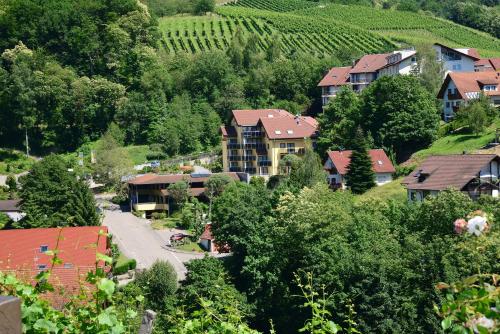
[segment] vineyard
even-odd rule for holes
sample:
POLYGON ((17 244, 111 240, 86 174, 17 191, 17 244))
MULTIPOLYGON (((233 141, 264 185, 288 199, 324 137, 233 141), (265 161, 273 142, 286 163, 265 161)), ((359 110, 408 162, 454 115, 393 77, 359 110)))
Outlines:
POLYGON ((183 16, 160 18, 160 28, 163 34, 162 45, 168 52, 179 52, 196 53, 212 50, 224 50, 230 45, 232 37, 238 28, 246 38, 252 34, 258 36, 258 45, 261 50, 265 50, 277 33, 281 36, 282 49, 285 54, 292 54, 296 52, 304 52, 321 57, 330 55, 341 49, 348 49, 364 53, 382 52, 399 47, 427 42, 439 42, 452 46, 475 47, 484 56, 500 56, 500 41, 492 36, 453 23, 445 20, 422 14, 389 10, 375 9, 370 7, 327 4, 304 0, 239 0, 238 2, 218 7, 215 14, 198 17, 183 16))
POLYGON ((259 49, 266 50, 271 40, 277 33, 281 37, 283 53, 290 54, 297 52, 304 52, 322 57, 331 54, 342 48, 347 48, 363 52, 383 52, 396 46, 386 39, 364 30, 342 24, 325 22, 321 20, 296 15, 232 6, 225 6, 218 9, 219 16, 191 17, 170 17, 160 19, 160 28, 163 33, 162 45, 169 52, 183 51, 190 53, 202 52, 208 50, 223 50, 228 47, 235 31, 240 28, 244 36, 257 35, 259 42, 259 49))
POLYGON ((260 9, 278 12, 286 12, 298 10, 310 7, 316 6, 319 4, 316 2, 305 0, 258 0, 238 0, 240 1, 230 3, 229 6, 247 7, 249 8, 260 9))

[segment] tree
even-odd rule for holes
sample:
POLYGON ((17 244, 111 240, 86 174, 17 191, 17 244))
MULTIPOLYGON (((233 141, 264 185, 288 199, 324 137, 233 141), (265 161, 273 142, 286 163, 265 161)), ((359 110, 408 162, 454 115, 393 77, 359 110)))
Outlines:
POLYGON ((312 187, 318 183, 326 183, 326 174, 321 163, 321 160, 317 153, 313 151, 310 143, 306 143, 305 151, 303 156, 299 159, 297 164, 292 164, 290 175, 290 179, 291 183, 300 189, 304 187, 312 187))
POLYGON ((210 176, 205 185, 206 191, 205 189, 205 194, 209 200, 209 221, 212 217, 212 203, 214 199, 222 193, 227 185, 234 181, 230 177, 224 174, 219 174, 210 176))
POLYGON ((121 181, 121 177, 132 171, 133 163, 127 151, 117 143, 111 132, 108 130, 99 141, 96 151, 96 163, 94 169, 96 181, 102 182, 107 186, 112 188, 116 191, 120 190, 121 181))
POLYGON ((361 129, 358 129, 356 135, 350 158, 350 162, 347 168, 346 179, 346 184, 353 193, 357 194, 361 194, 365 192, 376 185, 375 182, 375 174, 373 170, 371 157, 370 157, 366 143, 363 137, 363 133, 361 129))
POLYGON ((100 219, 96 209, 96 203, 90 190, 83 180, 78 180, 74 174, 69 171, 63 159, 55 155, 49 155, 34 165, 28 174, 20 178, 21 189, 19 193, 21 200, 21 208, 27 215, 20 221, 15 223, 16 227, 24 228, 70 226, 79 226, 100 225, 100 219))
POLYGON ((189 189, 189 185, 187 181, 183 180, 182 180, 169 185, 168 190, 169 196, 178 206, 182 207, 188 200, 190 196, 189 189))
POLYGON ((485 96, 481 96, 480 98, 472 101, 465 105, 461 105, 457 113, 453 122, 455 125, 455 127, 459 127, 464 126, 466 127, 477 136, 483 131, 487 125, 489 125, 498 114, 494 107, 491 106, 489 98, 485 96))
POLYGON ((437 60, 437 55, 436 51, 431 44, 423 44, 416 47, 417 64, 417 68, 413 70, 418 77, 421 84, 432 96, 436 96, 442 84, 445 73, 443 63, 437 60))
POLYGON ((408 155, 421 148, 427 147, 435 139, 439 123, 439 115, 434 98, 419 82, 416 77, 409 75, 402 76, 385 76, 378 79, 362 92, 362 103, 359 124, 367 135, 373 136, 375 146, 394 150, 398 161, 404 160, 408 155))
POLYGON ((195 15, 199 15, 204 14, 208 12, 213 12, 215 8, 215 0, 195 0, 194 9, 194 13, 195 15))
POLYGON ((169 299, 173 297, 177 289, 177 276, 174 269, 170 263, 163 261, 156 261, 150 268, 137 275, 135 282, 141 289, 146 299, 146 306, 154 309, 155 310, 161 310, 170 303, 169 299))
POLYGON ((271 42, 266 51, 266 60, 269 62, 273 62, 280 58, 281 56, 281 49, 282 45, 281 36, 279 35, 275 35, 271 37, 271 42))

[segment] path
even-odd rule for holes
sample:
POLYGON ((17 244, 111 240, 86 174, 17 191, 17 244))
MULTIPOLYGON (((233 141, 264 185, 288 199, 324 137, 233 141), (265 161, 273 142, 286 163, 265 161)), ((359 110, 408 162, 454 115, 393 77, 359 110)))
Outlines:
POLYGON ((118 246, 125 256, 136 259, 137 263, 137 268, 141 269, 148 268, 157 260, 164 260, 169 262, 176 270, 179 280, 182 280, 185 276, 186 270, 184 263, 195 258, 202 258, 204 254, 190 254, 174 252, 165 248, 169 241, 169 231, 156 231, 151 228, 148 220, 138 218, 129 212, 123 212, 119 210, 104 210, 105 215, 103 225, 107 226, 110 232, 113 236, 113 240, 118 246))

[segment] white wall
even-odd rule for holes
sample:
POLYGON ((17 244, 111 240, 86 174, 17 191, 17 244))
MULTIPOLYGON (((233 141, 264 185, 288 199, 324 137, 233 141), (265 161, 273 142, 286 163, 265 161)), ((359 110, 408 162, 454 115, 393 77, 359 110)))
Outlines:
POLYGON ((462 54, 460 60, 456 60, 452 61, 443 59, 442 51, 442 47, 438 45, 433 45, 434 49, 436 50, 437 54, 439 60, 443 61, 443 66, 446 73, 451 72, 474 72, 474 61, 473 59, 462 54))
POLYGON ((445 120, 446 121, 451 120, 451 119, 454 115, 453 106, 456 106, 464 102, 462 99, 456 100, 450 100, 448 97, 448 89, 451 89, 453 93, 457 87, 451 79, 444 93, 443 102, 443 112, 445 120))
POLYGON ((392 174, 390 173, 376 173, 376 184, 380 186, 381 185, 388 183, 392 181, 392 174))

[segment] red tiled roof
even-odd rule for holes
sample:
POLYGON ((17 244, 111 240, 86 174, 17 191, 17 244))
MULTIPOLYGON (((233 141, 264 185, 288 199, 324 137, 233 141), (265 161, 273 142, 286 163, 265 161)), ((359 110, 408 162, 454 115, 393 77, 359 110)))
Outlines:
POLYGON ((474 64, 476 69, 479 69, 483 71, 500 71, 500 58, 486 58, 478 60, 474 64))
POLYGON ((451 72, 447 75, 445 80, 438 94, 438 98, 442 99, 447 89, 449 82, 453 81, 458 90, 461 97, 466 100, 469 99, 468 93, 475 93, 481 91, 480 82, 485 81, 498 84, 500 83, 500 73, 488 71, 482 72, 451 72))
MULTIPOLYGON (((80 283, 84 282, 86 274, 91 270, 95 270, 96 253, 107 254, 107 239, 105 235, 99 237, 99 244, 97 245, 99 231, 107 232, 107 227, 101 226, 86 226, 82 227, 44 228, 9 230, 0 230, 0 271, 15 273, 17 277, 33 284, 34 277, 39 273, 38 265, 45 265, 48 270, 51 266, 52 257, 40 252, 40 246, 48 246, 48 250, 55 250, 57 244, 58 256, 63 264, 54 265, 49 281, 57 288, 64 288, 66 296, 80 288, 80 283)), ((48 299, 58 304, 67 297, 50 294, 48 299)), ((104 268, 104 262, 100 261, 98 265, 104 268)))
POLYGON ((473 48, 469 48, 467 51, 467 53, 468 55, 473 57, 480 58, 480 55, 478 51, 476 50, 478 49, 473 48))
POLYGON ((214 237, 212 236, 211 229, 211 224, 206 224, 205 227, 204 231, 200 237, 200 239, 209 240, 214 240, 214 237))
POLYGON ((206 182, 210 176, 220 174, 224 174, 237 181, 241 180, 237 173, 231 172, 225 172, 223 173, 215 173, 208 176, 199 177, 195 177, 191 174, 168 174, 164 175, 160 174, 146 174, 138 176, 128 182, 128 184, 136 185, 159 184, 170 184, 178 182, 184 180, 188 182, 206 182))
POLYGON ((352 68, 353 67, 349 66, 347 67, 334 67, 329 70, 329 71, 319 83, 318 85, 319 87, 330 86, 336 86, 345 85, 348 83, 349 79, 349 73, 352 68))
POLYGON ((316 133, 317 129, 317 122, 315 127, 313 124, 315 123, 308 119, 307 120, 303 117, 299 116, 294 118, 289 117, 273 118, 269 118, 263 117, 260 121, 269 139, 282 139, 305 138, 313 137, 316 133))
POLYGON ((272 117, 276 118, 281 117, 294 117, 288 111, 279 109, 254 109, 252 110, 234 110, 232 111, 234 119, 239 126, 253 126, 257 125, 260 119, 264 117, 272 117))
POLYGON ((500 163, 500 157, 494 154, 469 154, 467 155, 453 155, 433 156, 429 157, 425 160, 409 175, 402 182, 408 189, 423 190, 443 190, 451 187, 460 190, 472 180, 477 177, 481 169, 496 158, 500 163), (419 182, 419 175, 424 174, 428 175, 423 181, 419 182))
POLYGON ((0 212, 5 212, 10 211, 8 212, 17 211, 21 211, 19 204, 20 204, 20 200, 0 200, 0 212))
MULTIPOLYGON (((385 153, 383 149, 373 149, 368 151, 372 161, 372 166, 375 173, 394 173, 395 169, 392 163, 385 153)), ((347 170, 350 163, 351 150, 346 150, 342 151, 328 151, 328 156, 335 166, 340 175, 345 175, 347 172, 347 170)))
POLYGON ((356 73, 368 73, 375 72, 386 65, 387 61, 386 57, 392 54, 390 52, 385 54, 372 54, 366 55, 360 58, 350 72, 351 74, 356 73))

